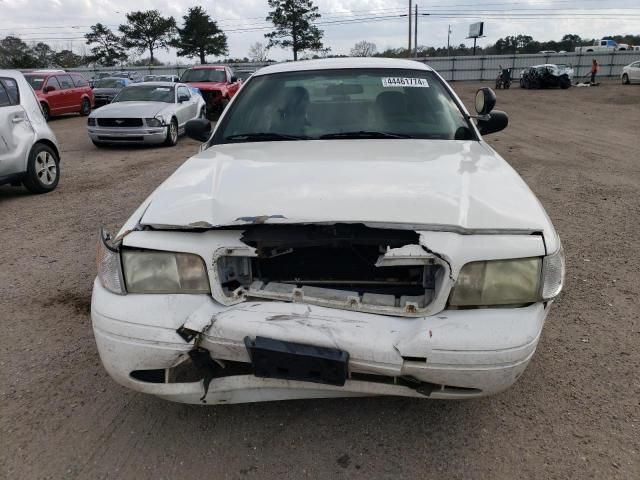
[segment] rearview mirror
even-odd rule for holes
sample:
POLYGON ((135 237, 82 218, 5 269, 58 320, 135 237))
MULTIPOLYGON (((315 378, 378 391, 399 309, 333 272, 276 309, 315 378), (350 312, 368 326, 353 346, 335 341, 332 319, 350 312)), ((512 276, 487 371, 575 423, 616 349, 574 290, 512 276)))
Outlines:
POLYGON ((188 121, 185 126, 185 134, 189 137, 195 140, 202 142, 206 142, 210 138, 212 131, 212 125, 210 121, 206 119, 200 118, 196 118, 188 121))
POLYGON ((508 116, 505 112, 499 111, 493 111, 486 116, 489 118, 483 119, 478 119, 477 125, 481 135, 484 135, 497 132, 502 130, 506 128, 508 124, 508 116))
POLYGON ((475 106, 476 112, 480 115, 487 115, 492 111, 495 106, 496 102, 496 96, 494 91, 491 88, 485 87, 478 90, 476 94, 475 101, 475 106))

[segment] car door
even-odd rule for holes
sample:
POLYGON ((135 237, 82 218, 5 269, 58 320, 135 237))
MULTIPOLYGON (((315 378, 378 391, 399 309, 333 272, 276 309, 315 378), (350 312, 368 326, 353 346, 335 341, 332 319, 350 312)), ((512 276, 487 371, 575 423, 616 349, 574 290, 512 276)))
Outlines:
POLYGON ((640 81, 640 62, 636 62, 631 65, 629 72, 630 79, 637 80, 635 81, 640 81))
POLYGON ((28 120, 26 112, 20 104, 20 94, 17 82, 13 79, 0 77, 0 178, 26 171, 26 159, 34 140, 34 132, 28 120))
POLYGON ((63 91, 64 107, 63 113, 69 113, 79 111, 81 100, 81 93, 76 88, 70 75, 65 75, 59 74, 57 78, 63 91))
POLYGON ((49 108, 51 114, 58 114, 64 112, 64 93, 60 84, 55 76, 50 76, 47 80, 43 92, 45 98, 46 98, 49 108))
POLYGON ((196 106, 191 94, 187 88, 183 86, 178 86, 176 94, 176 99, 178 103, 176 104, 178 121, 180 126, 196 116, 195 111, 196 106), (181 103, 179 101, 180 97, 186 97, 189 98, 181 103))

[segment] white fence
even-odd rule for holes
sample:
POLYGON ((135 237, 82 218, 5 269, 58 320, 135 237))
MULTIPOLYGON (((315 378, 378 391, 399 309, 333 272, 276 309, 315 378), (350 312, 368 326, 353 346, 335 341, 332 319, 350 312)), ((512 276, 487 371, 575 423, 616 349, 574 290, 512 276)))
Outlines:
MULTIPOLYGON (((640 59, 640 51, 621 51, 619 52, 593 52, 581 54, 576 53, 556 54, 522 54, 479 56, 433 57, 418 60, 429 65, 441 74, 448 81, 494 80, 499 73, 500 65, 504 68, 512 68, 512 78, 518 79, 522 69, 528 66, 548 63, 563 64, 568 64, 574 67, 576 79, 590 73, 592 58, 598 59, 599 67, 598 77, 615 77, 620 75, 622 67, 640 59)), ((126 67, 126 70, 132 70, 139 71, 142 75, 153 74, 157 75, 168 74, 180 75, 190 66, 186 65, 176 65, 174 66, 146 67, 126 67)), ((113 68, 77 69, 70 69, 82 73, 89 78, 93 78, 98 72, 118 71, 124 68, 111 67, 113 68)), ((236 69, 257 69, 267 64, 261 63, 247 63, 243 64, 226 64, 236 69)))

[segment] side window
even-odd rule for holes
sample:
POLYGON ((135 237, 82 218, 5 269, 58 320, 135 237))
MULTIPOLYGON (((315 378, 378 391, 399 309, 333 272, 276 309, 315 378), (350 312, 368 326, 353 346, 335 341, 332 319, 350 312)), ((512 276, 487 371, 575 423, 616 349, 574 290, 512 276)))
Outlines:
POLYGON ((75 88, 70 76, 68 75, 58 75, 57 77, 59 82, 62 89, 70 89, 75 88))
POLYGON ((11 102, 7 91, 4 86, 2 82, 0 80, 0 108, 12 105, 12 102, 11 102))
POLYGON ((80 74, 72 74, 71 76, 76 87, 84 87, 88 86, 88 83, 84 76, 80 74))
POLYGON ((0 93, 0 106, 15 105, 19 104, 19 91, 17 83, 12 79, 6 78, 4 79, 0 79, 0 86, 2 86, 2 91, 5 93, 0 93), (6 105, 4 104, 2 99, 5 97, 6 94, 6 105))
POLYGON ((186 96, 189 98, 192 98, 188 89, 184 87, 179 87, 178 90, 178 97, 185 95, 186 96))
POLYGON ((61 90, 61 86, 56 77, 54 75, 47 80, 47 82, 46 86, 51 86, 55 88, 57 90, 61 90))

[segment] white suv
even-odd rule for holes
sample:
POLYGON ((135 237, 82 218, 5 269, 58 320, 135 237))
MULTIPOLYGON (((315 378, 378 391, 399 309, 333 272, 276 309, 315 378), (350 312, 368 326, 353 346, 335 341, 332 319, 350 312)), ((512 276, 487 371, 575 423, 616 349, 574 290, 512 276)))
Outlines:
POLYGON ((18 186, 21 182, 31 193, 45 193, 54 190, 58 184, 60 175, 59 164, 60 157, 57 139, 47 124, 33 90, 20 72, 11 70, 0 70, 0 185, 8 183, 18 186))

